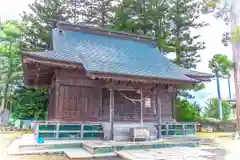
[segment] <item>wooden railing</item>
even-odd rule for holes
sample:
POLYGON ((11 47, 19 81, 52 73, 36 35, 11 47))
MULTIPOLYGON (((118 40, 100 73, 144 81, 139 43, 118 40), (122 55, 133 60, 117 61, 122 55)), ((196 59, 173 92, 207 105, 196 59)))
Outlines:
POLYGON ((103 128, 101 124, 97 123, 78 123, 74 124, 64 123, 51 122, 48 122, 44 123, 36 123, 34 131, 36 138, 40 138, 39 137, 46 139, 97 139, 95 138, 102 139, 103 137, 103 128))
MULTIPOLYGON (((37 122, 34 128, 34 132, 37 139, 38 138, 40 137, 46 139, 103 139, 104 137, 104 132, 103 125, 100 123, 67 123, 47 122, 37 122)), ((172 122, 168 123, 165 123, 161 125, 161 135, 164 136, 169 136, 188 135, 195 135, 197 131, 197 127, 196 123, 179 123, 172 122)), ((155 126, 156 130, 158 130, 158 126, 156 124, 155 126)))
MULTIPOLYGON (((195 135, 197 131, 197 124, 195 123, 179 123, 175 122, 177 123, 166 123, 162 125, 161 126, 161 135, 166 136, 183 135, 195 135)), ((158 127, 156 124, 155 126, 158 131, 158 127)))

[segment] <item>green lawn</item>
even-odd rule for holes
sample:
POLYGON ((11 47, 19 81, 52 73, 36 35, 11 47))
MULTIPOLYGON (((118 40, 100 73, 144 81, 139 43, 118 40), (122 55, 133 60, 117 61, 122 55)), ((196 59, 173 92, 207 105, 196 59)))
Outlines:
POLYGON ((210 133, 198 132, 197 135, 198 136, 202 138, 213 139, 231 139, 232 137, 233 132, 216 132, 210 133))

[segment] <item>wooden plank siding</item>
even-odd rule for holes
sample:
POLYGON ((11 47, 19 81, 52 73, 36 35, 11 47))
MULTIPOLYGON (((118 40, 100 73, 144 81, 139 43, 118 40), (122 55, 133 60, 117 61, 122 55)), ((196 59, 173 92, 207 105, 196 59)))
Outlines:
POLYGON ((48 116, 48 120, 50 120, 50 121, 54 119, 56 116, 56 110, 57 112, 56 103, 56 92, 55 87, 51 87, 53 88, 49 89, 49 103, 48 116))
POLYGON ((60 85, 60 93, 59 106, 61 117, 61 119, 65 120, 78 121, 95 121, 99 119, 99 113, 100 105, 99 107, 100 101, 100 88, 92 87, 71 86, 64 85, 60 85))
MULTIPOLYGON (((108 88, 106 88, 106 82, 99 80, 93 80, 87 77, 84 71, 80 72, 73 71, 65 69, 58 69, 55 74, 56 76, 55 86, 55 91, 56 92, 52 91, 51 98, 49 105, 49 119, 55 119, 55 120, 84 122, 99 121, 105 121, 109 122, 109 113, 110 93, 108 88), (55 104, 52 100, 54 101, 55 98, 55 104), (55 95, 52 93, 56 93, 55 95)), ((121 93, 125 95, 130 98, 136 99, 140 99, 140 95, 135 91, 122 91, 114 90, 114 121, 120 122, 123 121, 136 122, 140 122, 140 102, 136 102, 134 103, 125 98, 121 93)), ((161 107, 163 120, 172 120, 172 94, 165 89, 161 89, 159 93, 159 99, 161 107)), ((151 108, 144 108, 143 113, 143 120, 149 122, 156 122, 156 107, 154 101, 154 97, 153 93, 150 97, 152 100, 151 108)))

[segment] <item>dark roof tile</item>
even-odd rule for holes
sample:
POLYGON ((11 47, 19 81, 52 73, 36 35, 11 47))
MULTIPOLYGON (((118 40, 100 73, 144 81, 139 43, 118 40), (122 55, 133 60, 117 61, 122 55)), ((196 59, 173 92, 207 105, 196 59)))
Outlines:
MULTIPOLYGON (((38 56, 54 60, 63 61, 82 64, 87 72, 94 72, 107 73, 145 77, 154 78, 160 78, 176 80, 180 80, 196 82, 197 80, 191 78, 186 75, 191 75, 195 76, 199 74, 195 71, 191 71, 184 68, 181 68, 171 62, 162 54, 159 51, 156 47, 148 43, 145 43, 133 40, 122 39, 114 37, 96 35, 79 31, 74 31, 59 29, 58 28, 53 30, 53 45, 54 51, 46 52, 42 54, 38 52, 34 53, 30 53, 38 56)), ((200 77, 202 74, 199 73, 200 77)))

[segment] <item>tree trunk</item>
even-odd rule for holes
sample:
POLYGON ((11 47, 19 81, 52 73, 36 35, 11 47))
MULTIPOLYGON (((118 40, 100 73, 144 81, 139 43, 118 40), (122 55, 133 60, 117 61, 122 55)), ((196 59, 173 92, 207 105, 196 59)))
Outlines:
POLYGON ((228 89, 229 99, 229 103, 230 103, 232 99, 231 94, 231 81, 230 83, 231 78, 229 76, 228 79, 228 89))
POLYGON ((234 74, 235 90, 236 108, 236 136, 238 135, 239 138, 240 128, 240 30, 239 32, 240 26, 240 14, 239 10, 240 6, 240 1, 238 0, 234 0, 231 9, 231 25, 232 43, 233 60, 234 68, 234 74))
POLYGON ((4 111, 5 107, 6 109, 8 104, 8 99, 9 85, 7 82, 5 85, 4 91, 3 95, 4 93, 3 98, 3 104, 2 102, 3 106, 1 110, 0 115, 1 116, 4 111))
MULTIPOLYGON (((176 30, 176 43, 175 41, 176 45, 175 43, 176 47, 175 45, 176 49, 176 58, 175 63, 180 66, 181 64, 181 54, 180 56, 181 52, 181 48, 179 47, 181 47, 180 42, 180 27, 177 23, 176 30)), ((176 11, 178 17, 180 15, 179 10, 179 2, 178 0, 176 5, 177 7, 177 13, 176 11)))
POLYGON ((218 103, 218 110, 219 116, 219 120, 223 120, 222 105, 222 101, 220 89, 220 82, 219 78, 218 73, 216 73, 216 77, 217 87, 218 103))
POLYGON ((102 1, 101 8, 101 18, 100 27, 104 27, 105 25, 105 18, 106 14, 105 16, 106 10, 105 6, 106 8, 105 3, 106 2, 102 1))

